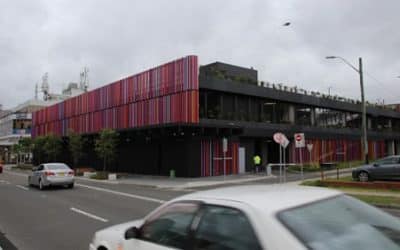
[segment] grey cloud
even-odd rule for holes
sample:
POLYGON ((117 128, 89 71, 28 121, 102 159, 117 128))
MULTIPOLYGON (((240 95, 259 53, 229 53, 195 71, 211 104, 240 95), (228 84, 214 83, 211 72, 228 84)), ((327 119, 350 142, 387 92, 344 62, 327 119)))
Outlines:
POLYGON ((271 1, 244 0, 236 1, 209 0, 199 1, 127 1, 92 0, 82 1, 1 1, 0 6, 0 102, 7 107, 14 106, 33 96, 34 85, 46 70, 50 75, 51 90, 59 92, 65 83, 78 80, 80 69, 85 65, 90 68, 91 89, 181 56, 192 54, 199 55, 201 65, 218 60, 258 69, 261 80, 286 83, 304 88, 327 92, 329 86, 333 86, 332 93, 358 98, 359 90, 357 74, 339 61, 324 60, 325 55, 341 55, 356 65, 358 56, 363 56, 366 71, 379 80, 379 83, 366 75, 367 98, 374 101, 378 98, 384 98, 388 101, 400 101, 399 94, 395 92, 400 81, 396 76, 400 75, 399 43, 400 35, 396 26, 400 19, 396 12, 400 9, 400 1, 390 0, 382 2, 370 0, 339 1, 335 0, 271 1), (288 20, 293 24, 285 27, 281 25, 288 20))

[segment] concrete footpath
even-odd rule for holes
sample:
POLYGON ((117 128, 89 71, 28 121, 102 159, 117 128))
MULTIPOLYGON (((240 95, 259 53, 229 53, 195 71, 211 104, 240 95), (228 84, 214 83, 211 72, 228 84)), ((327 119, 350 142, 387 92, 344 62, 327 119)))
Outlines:
MULTIPOLYGON (((119 184, 132 185, 165 189, 184 190, 182 189, 188 190, 197 188, 217 186, 233 184, 238 184, 254 182, 258 182, 279 183, 279 176, 272 174, 267 176, 266 172, 260 172, 258 173, 249 173, 233 175, 204 177, 188 178, 178 177, 172 178, 165 176, 134 175, 128 175, 115 180, 97 180, 84 177, 74 177, 78 180, 86 181, 105 184, 119 184)), ((294 173, 287 173, 288 178, 286 183, 296 184, 301 183, 300 173, 294 173)), ((314 179, 318 179, 320 174, 319 172, 308 173, 304 172, 304 180, 314 179)), ((18 172, 26 175, 31 172, 27 170, 12 169, 12 165, 5 165, 5 169, 9 171, 18 172)), ((339 171, 341 176, 349 175, 353 169, 343 169, 339 171)), ((326 176, 336 176, 336 170, 324 171, 326 176)))
POLYGON ((273 175, 268 176, 264 174, 242 174, 238 175, 217 176, 209 177, 187 178, 176 177, 172 178, 161 176, 151 176, 133 175, 126 177, 121 178, 114 181, 110 181, 96 180, 80 177, 76 177, 77 180, 81 180, 112 184, 123 184, 152 187, 157 188, 177 189, 175 190, 184 189, 189 189, 194 188, 215 186, 231 184, 235 184, 258 181, 266 180, 271 179, 276 179, 277 177, 273 175))

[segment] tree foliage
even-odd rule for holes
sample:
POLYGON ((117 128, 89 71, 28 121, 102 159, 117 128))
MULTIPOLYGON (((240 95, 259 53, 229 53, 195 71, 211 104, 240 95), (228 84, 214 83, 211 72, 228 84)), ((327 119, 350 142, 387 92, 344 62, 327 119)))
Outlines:
POLYGON ((68 133, 68 140, 69 138, 68 146, 69 150, 70 150, 73 161, 74 166, 76 167, 78 164, 79 160, 83 157, 84 153, 83 149, 84 149, 85 140, 84 139, 81 135, 76 133, 72 130, 71 129, 68 133))
POLYGON ((104 170, 105 172, 107 163, 108 163, 115 158, 117 146, 118 144, 118 138, 119 134, 115 131, 111 129, 103 129, 100 133, 99 138, 96 140, 95 145, 95 150, 99 157, 99 158, 103 159, 103 172, 104 170))
POLYGON ((44 148, 44 146, 46 142, 46 137, 44 136, 38 136, 33 139, 33 152, 34 158, 37 163, 41 163, 45 161, 46 159, 46 154, 44 148))
POLYGON ((61 154, 62 150, 62 146, 63 142, 61 138, 53 134, 48 134, 50 135, 36 137, 33 141, 33 152, 35 159, 38 163, 42 163, 47 161, 57 161, 57 157, 61 154))
POLYGON ((44 146, 44 150, 47 156, 48 156, 48 160, 53 161, 57 161, 57 157, 58 157, 62 150, 62 142, 61 138, 53 134, 50 134, 46 136, 46 140, 44 146))
POLYGON ((18 143, 21 145, 22 152, 25 153, 31 153, 33 149, 33 142, 32 138, 28 137, 20 139, 18 143))

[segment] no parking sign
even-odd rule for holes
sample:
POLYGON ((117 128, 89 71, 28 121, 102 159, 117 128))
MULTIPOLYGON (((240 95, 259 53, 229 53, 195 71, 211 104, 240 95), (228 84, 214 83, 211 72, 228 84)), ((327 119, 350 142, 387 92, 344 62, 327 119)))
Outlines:
POLYGON ((295 135, 294 133, 295 147, 297 148, 301 148, 305 147, 305 138, 304 133, 296 133, 295 135))

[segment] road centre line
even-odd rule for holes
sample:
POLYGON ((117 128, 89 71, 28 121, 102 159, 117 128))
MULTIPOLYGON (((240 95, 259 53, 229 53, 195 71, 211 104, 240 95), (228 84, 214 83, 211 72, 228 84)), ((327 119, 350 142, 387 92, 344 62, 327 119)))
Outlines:
POLYGON ((104 222, 108 222, 108 220, 106 219, 95 215, 84 211, 73 207, 70 208, 70 209, 75 212, 86 216, 91 218, 94 219, 104 222))
POLYGON ((121 192, 103 188, 92 186, 85 185, 81 184, 74 184, 77 186, 83 187, 94 190, 99 191, 105 192, 113 194, 127 197, 132 198, 144 200, 158 203, 162 203, 160 204, 167 202, 164 200, 162 200, 144 196, 137 195, 121 192))
POLYGON ((15 186, 24 190, 29 191, 29 188, 25 187, 21 185, 17 185, 15 186))

